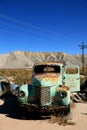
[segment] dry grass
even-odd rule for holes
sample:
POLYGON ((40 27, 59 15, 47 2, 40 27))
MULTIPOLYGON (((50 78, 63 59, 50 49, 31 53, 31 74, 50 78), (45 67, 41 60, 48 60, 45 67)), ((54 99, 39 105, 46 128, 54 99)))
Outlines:
POLYGON ((57 116, 53 115, 51 117, 50 122, 53 123, 58 123, 60 125, 64 125, 62 126, 69 125, 75 125, 75 122, 72 121, 72 113, 71 112, 67 115, 61 114, 55 115, 57 116))
POLYGON ((31 83, 32 79, 32 70, 30 69, 0 69, 0 76, 10 77, 14 77, 13 78, 14 81, 12 81, 16 84, 19 84, 20 85, 24 83, 24 82, 29 83, 31 83))
POLYGON ((70 109, 71 109, 69 113, 67 114, 65 114, 61 109, 61 112, 55 114, 55 112, 53 116, 52 114, 51 117, 50 122, 53 123, 58 123, 60 125, 64 125, 62 126, 69 125, 75 125, 75 122, 72 121, 72 117, 73 119, 72 114, 73 109, 77 108, 76 107, 76 104, 73 102, 71 102, 70 105, 70 109))

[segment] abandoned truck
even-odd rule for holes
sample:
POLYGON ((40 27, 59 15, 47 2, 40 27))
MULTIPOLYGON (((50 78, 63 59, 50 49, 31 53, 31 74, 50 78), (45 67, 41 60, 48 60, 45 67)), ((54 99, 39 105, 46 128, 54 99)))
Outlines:
POLYGON ((0 77, 0 97, 6 94, 8 94, 8 96, 11 92, 11 85, 9 81, 6 77, 0 77))
POLYGON ((24 112, 24 113, 31 112, 42 112, 40 113, 46 112, 53 113, 55 110, 58 111, 62 110, 67 113, 70 112, 70 98, 71 92, 79 91, 80 89, 80 80, 79 67, 77 66, 71 67, 73 66, 67 67, 63 67, 65 66, 61 63, 53 62, 41 62, 34 65, 32 71, 32 83, 30 84, 24 84, 19 87, 18 94, 18 101, 21 108, 24 112))

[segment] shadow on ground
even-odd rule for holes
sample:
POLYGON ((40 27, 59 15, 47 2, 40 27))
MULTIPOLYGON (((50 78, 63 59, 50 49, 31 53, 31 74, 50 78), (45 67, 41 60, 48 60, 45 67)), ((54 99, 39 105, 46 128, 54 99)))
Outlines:
POLYGON ((81 114, 87 115, 87 113, 83 113, 81 114))
POLYGON ((7 116, 14 118, 19 118, 18 111, 18 106, 17 97, 13 95, 10 96, 12 97, 7 97, 1 100, 4 100, 4 102, 1 106, 0 104, 0 114, 5 114, 7 116))
POLYGON ((19 110, 19 108, 17 98, 17 97, 13 95, 4 99, 4 103, 1 105, 0 106, 0 114, 3 114, 8 117, 17 119, 26 120, 24 119, 32 120, 30 119, 35 120, 43 120, 48 119, 51 117, 49 116, 42 116, 39 114, 32 114, 32 113, 28 116, 27 114, 27 118, 23 117, 19 110))
POLYGON ((21 120, 48 120, 50 124, 51 123, 58 123, 60 125, 75 125, 75 123, 71 121, 69 121, 71 117, 70 115, 72 114, 68 115, 69 116, 59 116, 57 117, 50 115, 43 116, 39 114, 41 113, 32 113, 28 114, 26 118, 22 116, 22 115, 19 110, 20 110, 18 104, 17 97, 13 95, 11 95, 11 96, 4 99, 4 103, 1 105, 0 106, 0 114, 3 114, 7 117, 16 119, 21 120))

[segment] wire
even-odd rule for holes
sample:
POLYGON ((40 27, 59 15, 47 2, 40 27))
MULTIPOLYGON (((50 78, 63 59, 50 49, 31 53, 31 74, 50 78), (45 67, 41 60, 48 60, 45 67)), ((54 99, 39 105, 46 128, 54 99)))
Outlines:
MULTIPOLYGON (((24 30, 24 31, 28 31, 33 33, 36 33, 40 35, 47 36, 47 33, 48 33, 48 35, 51 35, 51 38, 56 36, 57 38, 60 37, 64 39, 69 39, 69 40, 72 40, 64 36, 63 34, 60 34, 49 30, 51 30, 44 29, 38 26, 36 26, 30 23, 24 22, 24 21, 13 18, 2 14, 0 14, 0 16, 1 18, 4 18, 8 20, 13 21, 13 22, 19 23, 19 24, 25 25, 25 26, 28 26, 34 29, 34 31, 30 31, 22 27, 20 27, 15 25, 11 25, 9 24, 9 26, 12 26, 16 28, 18 28, 24 30), (36 28, 36 30, 40 31, 40 32, 34 32, 36 28), (45 32, 46 34, 45 35, 43 34, 45 32)), ((3 22, 3 24, 7 24, 7 23, 3 22)), ((1 22, 0 22, 1 23, 1 22)), ((73 41, 73 40, 72 41, 73 41)))

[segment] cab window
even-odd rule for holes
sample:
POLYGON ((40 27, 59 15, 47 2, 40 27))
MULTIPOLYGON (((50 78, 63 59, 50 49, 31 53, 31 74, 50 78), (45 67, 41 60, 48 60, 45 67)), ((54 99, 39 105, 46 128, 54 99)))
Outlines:
POLYGON ((66 69, 66 74, 77 74, 78 72, 78 68, 72 68, 70 67, 66 69))

